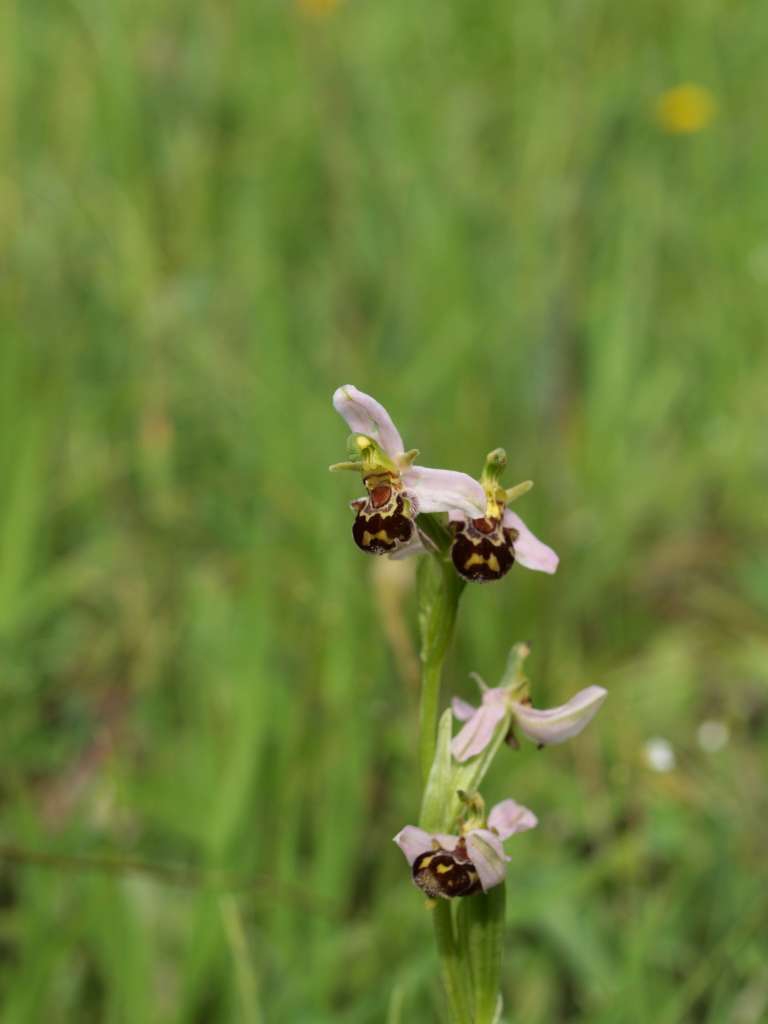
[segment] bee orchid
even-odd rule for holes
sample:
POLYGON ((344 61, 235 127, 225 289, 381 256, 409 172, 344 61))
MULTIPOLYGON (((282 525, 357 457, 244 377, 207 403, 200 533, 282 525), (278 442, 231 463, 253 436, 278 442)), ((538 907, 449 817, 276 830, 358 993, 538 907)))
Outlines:
POLYGON ((378 402, 352 385, 343 385, 333 395, 333 406, 345 420, 353 433, 349 441, 353 460, 335 465, 330 468, 361 470, 367 495, 350 503, 356 515, 353 527, 354 540, 362 550, 375 554, 391 554, 401 557, 422 552, 424 547, 414 524, 416 514, 441 512, 462 515, 472 513, 476 481, 464 473, 414 466, 418 450, 406 451, 400 434, 386 409, 378 402))
POLYGON ((474 481, 474 507, 471 513, 454 510, 449 511, 449 519, 454 538, 450 554, 457 572, 471 582, 489 582, 503 577, 516 561, 526 568, 551 574, 556 571, 559 561, 557 554, 534 536, 519 516, 506 506, 527 492, 534 485, 529 480, 509 489, 501 488, 498 478, 506 465, 506 454, 503 449, 496 449, 487 456, 484 470, 480 481, 474 481))
POLYGON ((536 827, 538 820, 531 811, 511 799, 507 799, 493 807, 483 827, 462 828, 460 835, 432 834, 414 826, 405 826, 394 839, 409 863, 414 884, 430 897, 450 898, 469 895, 479 891, 485 892, 504 881, 508 858, 501 843, 513 835, 536 827))

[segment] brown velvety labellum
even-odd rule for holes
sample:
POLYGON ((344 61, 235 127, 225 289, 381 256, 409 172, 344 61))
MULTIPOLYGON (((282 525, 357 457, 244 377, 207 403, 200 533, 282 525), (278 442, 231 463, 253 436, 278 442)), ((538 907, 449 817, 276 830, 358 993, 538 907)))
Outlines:
POLYGON ((415 859, 412 868, 413 882, 430 897, 452 898, 471 894, 481 889, 477 872, 473 864, 466 858, 461 857, 457 848, 453 853, 442 849, 423 853, 415 859))
POLYGON ((363 508, 358 510, 352 529, 354 541, 362 550, 372 554, 386 554, 396 550, 412 538, 414 531, 413 520, 405 513, 405 502, 402 495, 396 494, 388 485, 382 485, 372 490, 363 508), (385 500, 382 505, 377 505, 375 497, 385 500), (389 492, 386 494, 376 492, 389 492))
POLYGON ((514 563, 514 543, 518 535, 516 530, 504 527, 499 519, 484 518, 452 524, 455 536, 451 549, 451 555, 454 566, 461 576, 472 582, 489 582, 502 578, 510 569, 514 563))

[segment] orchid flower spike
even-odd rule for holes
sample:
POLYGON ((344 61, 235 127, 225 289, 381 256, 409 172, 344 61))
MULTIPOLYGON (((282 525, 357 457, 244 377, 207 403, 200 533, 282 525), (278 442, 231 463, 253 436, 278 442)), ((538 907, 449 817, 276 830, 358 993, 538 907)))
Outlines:
POLYGON ((450 898, 469 895, 481 890, 485 892, 504 881, 508 858, 501 843, 513 835, 536 827, 538 820, 531 811, 510 798, 494 806, 483 826, 463 828, 460 835, 432 834, 414 826, 406 826, 393 838, 410 864, 413 883, 430 897, 450 898))
POLYGON ((517 724, 521 732, 541 746, 559 744, 581 732, 597 713, 608 693, 604 688, 594 685, 580 691, 564 705, 546 710, 539 710, 532 707, 527 696, 521 695, 520 686, 489 688, 482 684, 482 704, 478 708, 458 698, 452 698, 453 715, 465 725, 452 740, 451 751, 456 761, 463 762, 483 751, 493 739, 496 729, 505 717, 511 714, 511 724, 517 724))
POLYGON ((352 385, 343 385, 333 395, 333 406, 345 420, 353 433, 349 440, 351 460, 334 465, 330 469, 351 469, 361 472, 367 495, 350 503, 357 516, 353 525, 353 538, 361 549, 371 554, 389 554, 400 557, 423 552, 424 547, 414 523, 417 514, 439 512, 467 515, 472 513, 476 481, 464 473, 416 466, 417 449, 405 451, 401 436, 386 409, 372 397, 360 391, 352 385))
POLYGON ((515 561, 527 568, 552 574, 556 571, 559 559, 555 552, 536 538, 519 516, 505 506, 527 492, 533 485, 530 480, 506 490, 500 486, 499 480, 507 461, 506 453, 500 448, 488 454, 480 481, 473 481, 474 508, 471 512, 451 511, 449 515, 454 536, 451 552, 452 559, 457 572, 469 581, 482 583, 498 579, 506 575, 515 561))

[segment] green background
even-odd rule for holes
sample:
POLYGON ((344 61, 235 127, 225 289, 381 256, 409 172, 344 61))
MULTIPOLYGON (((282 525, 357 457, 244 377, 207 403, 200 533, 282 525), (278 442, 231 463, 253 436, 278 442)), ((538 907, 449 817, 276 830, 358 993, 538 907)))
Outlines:
POLYGON ((438 1021, 442 1008, 428 916, 390 837, 418 814, 412 563, 399 571, 354 549, 347 505, 360 483, 326 470, 345 455, 346 428, 329 404, 333 388, 349 381, 383 401, 424 463, 478 473, 488 449, 509 450, 508 482, 537 481, 517 510, 562 559, 554 578, 515 568, 504 582, 467 591, 445 690, 472 696, 471 669, 496 682, 513 641, 528 640, 535 702, 546 707, 595 682, 611 691, 601 714, 578 741, 554 749, 501 752, 486 790, 491 799, 510 795, 537 811, 540 828, 511 841, 505 993, 508 1021, 608 1024, 755 1024, 768 1018, 766 747, 768 732, 767 382, 768 144, 766 140, 768 15, 760 2, 550 0, 348 0, 322 16, 276 0, 0 0, 0 1013, 3 1023, 309 1024, 438 1021), (690 80, 711 90, 718 115, 696 135, 664 133, 653 111, 663 91, 690 80), (646 752, 653 736, 672 744, 675 768, 654 772, 646 752), (725 724, 729 742, 715 752, 699 742, 702 721, 725 724))

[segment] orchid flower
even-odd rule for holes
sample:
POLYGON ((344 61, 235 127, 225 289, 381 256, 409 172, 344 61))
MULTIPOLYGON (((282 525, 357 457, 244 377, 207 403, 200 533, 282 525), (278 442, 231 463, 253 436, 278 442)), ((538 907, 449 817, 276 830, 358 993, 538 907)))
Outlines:
POLYGON ((533 485, 529 480, 506 490, 499 485, 499 477, 507 462, 505 450, 498 448, 488 455, 480 481, 473 481, 474 510, 470 513, 454 510, 449 511, 449 518, 454 535, 451 554, 456 571, 470 582, 486 582, 500 578, 507 573, 515 561, 527 568, 552 574, 556 571, 559 560, 555 552, 536 538, 520 517, 505 506, 528 492, 533 485))
POLYGON ((459 698, 452 698, 453 715, 465 725, 452 740, 451 751, 456 760, 463 762, 483 751, 491 741, 500 722, 511 712, 512 722, 517 724, 521 732, 541 746, 559 744, 581 732, 596 714, 608 694, 604 688, 594 685, 580 691, 565 704, 548 710, 534 709, 519 685, 490 688, 475 674, 476 680, 482 691, 482 702, 479 709, 459 698))
POLYGON ((501 448, 489 454, 481 481, 462 472, 414 466, 418 450, 405 450, 402 438, 386 409, 372 397, 347 384, 336 390, 332 403, 354 433, 351 438, 352 460, 330 468, 361 470, 368 495, 350 503, 357 516, 352 530, 355 541, 365 552, 403 557, 426 550, 413 522, 419 513, 447 512, 454 537, 450 552, 456 570, 466 579, 478 583, 503 577, 515 561, 528 568, 553 574, 558 566, 557 554, 533 535, 519 516, 504 506, 529 490, 532 484, 528 481, 506 491, 498 485, 498 478, 507 460, 501 448))
POLYGON ((472 515, 476 481, 464 473, 416 466, 417 449, 405 451, 401 436, 386 409, 372 397, 360 391, 352 385, 344 385, 334 392, 333 404, 353 432, 350 442, 352 460, 334 465, 330 469, 352 469, 361 471, 368 496, 352 501, 351 506, 357 514, 353 528, 353 536, 359 547, 372 554, 394 554, 399 557, 422 552, 424 547, 414 525, 416 514, 444 512, 460 515, 472 515))
POLYGON ((506 864, 510 859, 505 853, 502 842, 513 835, 536 827, 538 820, 531 811, 510 798, 494 806, 482 827, 463 827, 460 835, 432 834, 414 826, 406 826, 393 838, 410 864, 414 884, 430 897, 450 898, 469 895, 480 890, 486 892, 503 881, 506 873, 506 864))

